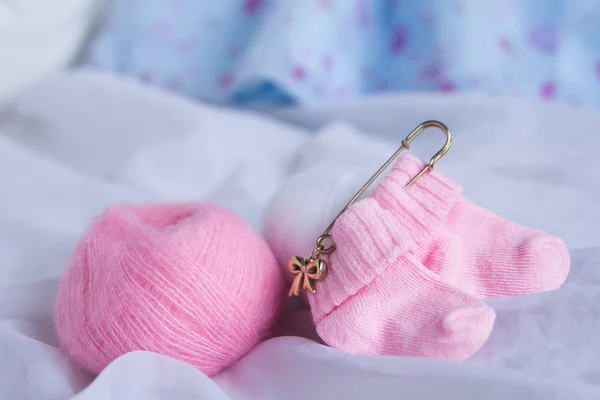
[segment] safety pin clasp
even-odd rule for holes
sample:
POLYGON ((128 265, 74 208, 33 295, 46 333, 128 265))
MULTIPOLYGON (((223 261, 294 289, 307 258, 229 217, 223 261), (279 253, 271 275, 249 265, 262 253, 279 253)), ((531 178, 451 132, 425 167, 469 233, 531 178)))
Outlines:
POLYGON ((296 275, 292 288, 290 289, 289 296, 299 296, 302 289, 306 289, 313 294, 317 292, 316 286, 316 282, 324 280, 327 275, 328 269, 328 265, 320 256, 332 253, 336 248, 335 240, 330 233, 336 221, 351 205, 355 203, 366 190, 381 174, 400 154, 403 150, 408 150, 412 141, 424 131, 428 128, 437 128, 445 134, 446 138, 444 145, 430 160, 426 166, 406 184, 404 188, 407 189, 425 173, 434 168, 434 165, 450 150, 452 142, 451 134, 446 125, 441 122, 433 120, 429 120, 422 123, 413 130, 402 142, 401 146, 374 174, 350 200, 334 219, 321 236, 317 239, 315 248, 309 257, 305 259, 297 257, 291 257, 289 265, 290 272, 296 275))

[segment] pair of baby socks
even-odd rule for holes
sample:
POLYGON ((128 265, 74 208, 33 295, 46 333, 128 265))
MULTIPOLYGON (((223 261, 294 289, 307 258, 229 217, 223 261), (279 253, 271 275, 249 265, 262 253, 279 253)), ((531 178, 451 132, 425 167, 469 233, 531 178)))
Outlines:
POLYGON ((318 284, 318 293, 308 295, 318 334, 329 345, 347 351, 364 354, 401 355, 463 360, 469 357, 485 343, 492 329, 496 314, 482 299, 503 296, 512 296, 558 289, 565 280, 569 270, 568 250, 559 238, 510 222, 474 204, 464 197, 459 186, 435 170, 427 172, 408 188, 403 188, 426 164, 413 156, 402 156, 368 198, 358 201, 338 218, 332 232, 338 248, 329 256, 329 273, 326 279, 318 284))

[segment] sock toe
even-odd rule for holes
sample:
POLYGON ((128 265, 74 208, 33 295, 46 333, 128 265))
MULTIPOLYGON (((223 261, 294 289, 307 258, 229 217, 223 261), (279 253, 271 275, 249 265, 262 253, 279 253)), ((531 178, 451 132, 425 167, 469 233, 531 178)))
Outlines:
POLYGON ((494 324, 496 315, 493 309, 482 302, 480 305, 471 305, 464 307, 458 308, 447 314, 442 322, 442 328, 446 333, 449 342, 453 342, 453 346, 449 346, 444 358, 455 361, 462 361, 469 358, 486 342, 490 335, 494 324))
POLYGON ((521 249, 523 255, 522 260, 524 268, 527 268, 528 272, 523 272, 528 275, 529 287, 526 293, 531 292, 538 292, 554 290, 558 289, 565 281, 568 275, 570 268, 570 257, 566 246, 560 238, 545 234, 541 234, 530 238, 523 242, 521 249))

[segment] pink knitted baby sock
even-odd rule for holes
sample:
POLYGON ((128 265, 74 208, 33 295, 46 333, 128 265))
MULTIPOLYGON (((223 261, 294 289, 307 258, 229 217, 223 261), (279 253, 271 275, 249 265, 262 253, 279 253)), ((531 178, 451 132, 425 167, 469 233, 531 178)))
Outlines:
POLYGON ((489 336, 495 319, 495 312, 483 302, 441 282, 436 275, 423 266, 408 250, 415 245, 408 234, 403 231, 393 215, 382 208, 375 199, 370 198, 356 203, 340 216, 332 232, 338 248, 329 257, 329 274, 317 287, 317 294, 308 295, 318 335, 332 347, 359 354, 398 355, 442 358, 452 360, 463 360, 469 357, 482 346, 489 336))
POLYGON ((506 220, 485 209, 474 204, 462 196, 460 187, 445 176, 434 170, 424 174, 408 189, 404 191, 404 185, 426 165, 420 160, 411 156, 405 156, 400 158, 394 167, 372 194, 384 208, 393 214, 404 230, 410 234, 417 245, 413 253, 428 268, 440 276, 441 280, 477 297, 481 298, 518 295, 553 290, 560 287, 568 275, 570 262, 566 246, 559 238, 506 220))

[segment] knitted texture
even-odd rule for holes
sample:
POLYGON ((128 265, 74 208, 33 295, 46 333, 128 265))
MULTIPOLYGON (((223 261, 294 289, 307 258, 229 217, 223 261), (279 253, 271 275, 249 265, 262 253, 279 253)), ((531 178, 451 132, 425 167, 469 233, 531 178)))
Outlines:
POLYGON ((421 160, 409 155, 400 158, 387 176, 375 189, 372 194, 384 208, 394 215, 397 222, 417 243, 411 252, 443 281, 479 298, 520 295, 557 289, 563 284, 569 272, 570 262, 567 248, 559 238, 531 228, 525 227, 504 219, 488 210, 474 204, 461 195, 461 187, 435 170, 425 174, 405 191, 404 185, 426 165, 421 160))
MULTIPOLYGON (((436 170, 425 173, 407 190, 404 185, 424 167, 425 163, 410 155, 406 155, 399 158, 388 174, 366 191, 368 195, 376 197, 382 206, 394 214, 397 222, 416 244, 412 252, 424 266, 439 275, 441 280, 480 298, 520 295, 555 290, 563 284, 569 272, 570 262, 568 251, 561 239, 543 232, 516 224, 474 204, 464 197, 460 186, 436 170)), ((268 209, 265 221, 265 236, 280 265, 284 265, 291 254, 309 254, 315 244, 315 240, 370 175, 349 171, 339 175, 314 177, 317 172, 311 171, 297 175, 275 196, 268 209), (318 190, 319 196, 313 196, 318 190)))
POLYGON ((383 209, 376 199, 366 199, 350 207, 338 220, 334 227, 333 232, 338 248, 329 258, 330 272, 327 278, 319 284, 317 294, 308 296, 319 336, 328 344, 339 349, 360 354, 401 355, 442 358, 452 360, 464 360, 477 351, 489 336, 495 319, 495 312, 483 302, 441 282, 434 273, 423 266, 409 250, 414 249, 415 243, 402 228, 393 214, 383 209))
MULTIPOLYGON (((325 342, 334 347, 358 353, 411 355, 459 360, 468 358, 484 343, 493 325, 494 312, 476 299, 526 294, 556 289, 562 285, 569 271, 569 254, 560 238, 510 222, 472 203, 463 196, 461 187, 435 170, 425 173, 408 189, 403 188, 426 164, 411 155, 401 157, 379 184, 371 188, 370 197, 353 205, 336 221, 332 233, 338 247, 329 257, 329 276, 318 284, 318 294, 308 296, 318 333, 325 342)), ((316 238, 364 181, 360 174, 348 172, 337 177, 319 176, 319 196, 315 196, 315 178, 309 172, 299 175, 274 197, 267 212, 265 235, 277 258, 283 263, 292 254, 308 254, 316 238)))
POLYGON ((97 373, 122 354, 137 350, 151 351, 191 364, 210 376, 232 364, 268 335, 281 307, 285 289, 281 272, 265 241, 242 219, 229 210, 208 204, 175 203, 137 206, 125 204, 111 206, 95 220, 78 245, 59 287, 55 310, 57 332, 64 355, 89 371, 97 373))

